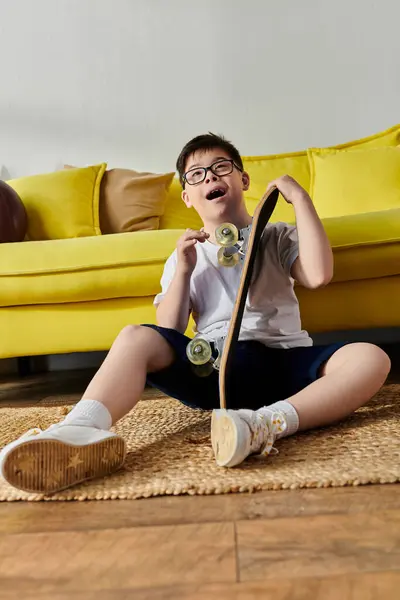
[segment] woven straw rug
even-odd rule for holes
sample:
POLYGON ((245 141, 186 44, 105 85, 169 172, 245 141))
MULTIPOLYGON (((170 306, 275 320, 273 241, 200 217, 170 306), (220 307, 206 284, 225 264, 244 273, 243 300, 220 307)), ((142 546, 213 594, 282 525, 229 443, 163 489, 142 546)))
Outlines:
MULTIPOLYGON (((126 439, 129 453, 124 469, 109 477, 89 482, 49 497, 19 492, 0 479, 0 500, 7 501, 132 499, 162 495, 197 494, 219 494, 233 492, 249 492, 268 489, 291 489, 305 487, 323 487, 395 482, 400 480, 400 384, 385 386, 371 402, 339 425, 304 433, 277 441, 276 446, 280 453, 270 455, 267 459, 250 458, 239 467, 232 469, 218 468, 215 464, 210 442, 210 413, 192 410, 158 392, 150 390, 134 410, 117 424, 115 431, 126 439)), ((76 402, 76 397, 72 399, 47 398, 32 407, 0 408, 0 448, 34 426, 44 428, 62 419, 69 409, 67 405, 76 402)))

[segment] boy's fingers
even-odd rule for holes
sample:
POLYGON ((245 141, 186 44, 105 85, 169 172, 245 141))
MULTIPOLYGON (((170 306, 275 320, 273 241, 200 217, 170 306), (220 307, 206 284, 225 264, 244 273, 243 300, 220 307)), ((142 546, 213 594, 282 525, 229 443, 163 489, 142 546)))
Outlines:
POLYGON ((274 180, 268 183, 266 191, 269 192, 272 187, 276 186, 276 180, 274 180))
POLYGON ((186 240, 197 239, 203 239, 206 235, 207 237, 210 235, 204 232, 194 231, 195 230, 188 232, 184 235, 184 239, 186 240))

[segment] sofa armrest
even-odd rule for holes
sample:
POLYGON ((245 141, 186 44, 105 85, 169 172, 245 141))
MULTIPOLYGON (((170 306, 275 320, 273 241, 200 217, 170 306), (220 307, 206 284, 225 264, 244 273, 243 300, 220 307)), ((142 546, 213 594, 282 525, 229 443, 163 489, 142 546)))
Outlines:
POLYGON ((340 217, 336 217, 321 219, 333 249, 340 249, 349 248, 357 246, 370 246, 391 243, 395 243, 400 241, 400 208, 381 211, 357 214, 340 217))

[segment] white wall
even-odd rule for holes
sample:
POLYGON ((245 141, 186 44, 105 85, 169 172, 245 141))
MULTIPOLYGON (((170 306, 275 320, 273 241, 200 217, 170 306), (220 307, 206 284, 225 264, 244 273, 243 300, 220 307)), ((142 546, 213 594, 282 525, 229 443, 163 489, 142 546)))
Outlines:
POLYGON ((205 131, 222 132, 233 140, 243 154, 260 154, 302 149, 308 146, 333 144, 373 133, 399 122, 400 101, 400 3, 395 0, 201 0, 0 0, 0 161, 12 176, 52 170, 64 162, 79 164, 108 161, 109 165, 155 170, 173 169, 177 155, 188 138, 205 131))

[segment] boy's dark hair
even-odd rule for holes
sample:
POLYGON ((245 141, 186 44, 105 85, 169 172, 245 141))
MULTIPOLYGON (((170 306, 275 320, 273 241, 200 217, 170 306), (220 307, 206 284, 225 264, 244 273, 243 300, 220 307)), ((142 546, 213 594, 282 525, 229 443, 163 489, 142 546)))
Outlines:
POLYGON ((194 138, 187 143, 182 150, 177 160, 176 167, 183 188, 185 183, 183 177, 185 172, 186 164, 189 157, 197 151, 208 151, 217 148, 224 150, 235 163, 239 167, 243 170, 243 165, 240 153, 235 146, 221 135, 217 135, 210 132, 209 133, 200 135, 194 138))

